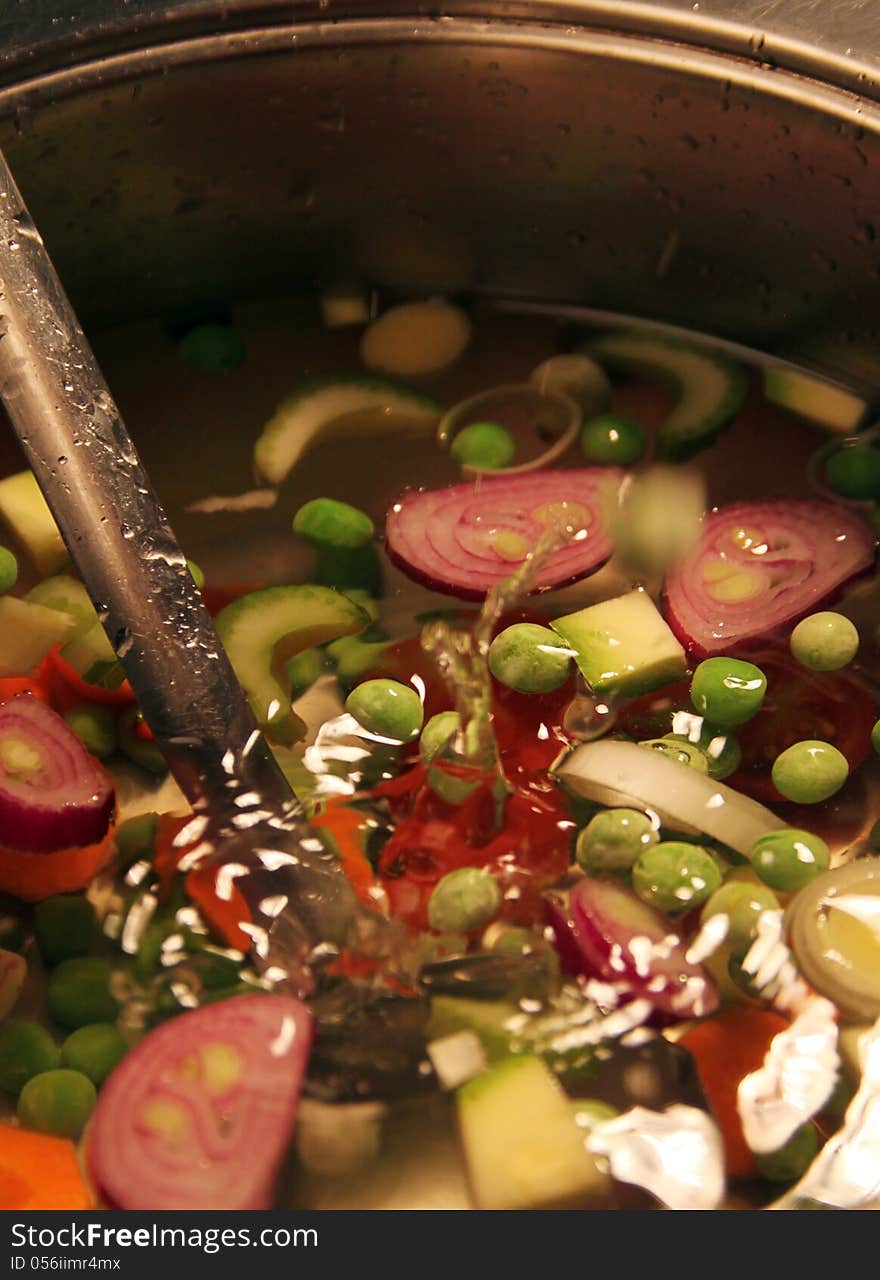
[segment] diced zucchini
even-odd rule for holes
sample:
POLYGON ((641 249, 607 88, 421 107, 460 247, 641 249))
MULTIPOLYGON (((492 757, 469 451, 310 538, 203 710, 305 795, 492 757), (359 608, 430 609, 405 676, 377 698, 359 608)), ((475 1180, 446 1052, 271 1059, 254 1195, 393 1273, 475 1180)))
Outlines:
POLYGON ((551 626, 573 650, 578 667, 593 691, 602 694, 618 693, 628 696, 638 696, 685 676, 687 668, 685 651, 645 591, 635 590, 626 595, 598 603, 551 622, 551 626))
POLYGON ((660 427, 657 436, 657 453, 660 458, 672 461, 682 461, 709 445, 719 433, 731 423, 743 405, 748 389, 748 379, 745 370, 724 355, 644 332, 622 330, 609 332, 588 342, 583 349, 609 371, 639 377, 666 385, 678 395, 677 403, 660 427))
POLYGON ((297 652, 362 630, 369 622, 367 615, 348 597, 330 588, 311 585, 269 587, 242 596, 223 609, 215 619, 217 631, 260 725, 276 741, 288 746, 304 735, 304 722, 291 710, 290 687, 282 683, 284 663, 297 652))
POLYGON ((458 1120, 473 1194, 477 1207, 484 1210, 514 1210, 577 1207, 607 1193, 610 1178, 585 1145, 566 1095, 548 1067, 537 1057, 525 1055, 506 1059, 465 1084, 457 1093, 458 1120))
POLYGON ((765 368, 763 375, 765 396, 769 401, 822 426, 843 434, 854 432, 862 423, 867 413, 867 403, 859 395, 821 377, 797 369, 772 366, 765 368))
POLYGON ((43 576, 56 573, 70 562, 68 553, 52 515, 33 474, 29 471, 24 471, 0 480, 0 513, 29 556, 37 570, 43 576))
POLYGON ((254 447, 254 461, 257 474, 271 484, 280 485, 309 446, 320 437, 332 434, 335 439, 362 433, 364 427, 363 414, 372 412, 376 415, 370 429, 404 430, 426 432, 436 426, 440 416, 440 407, 433 401, 405 387, 376 377, 308 381, 285 398, 265 425, 254 447))
MULTIPOLYGON (((97 683, 90 674, 95 668, 104 669, 106 675, 108 668, 119 666, 116 654, 100 621, 96 617, 91 626, 81 632, 76 633, 62 648, 62 657, 85 679, 97 683)), ((108 684, 106 679, 101 681, 104 687, 112 687, 112 681, 108 684)))
POLYGON ((426 1027, 426 1035, 429 1040, 443 1038, 462 1031, 470 1031, 478 1036, 487 1059, 491 1063, 510 1056, 514 1025, 523 1021, 523 1015, 515 1004, 499 1001, 480 1000, 471 998, 437 995, 431 999, 429 1020, 426 1027))
POLYGON ((23 599, 5 595, 0 598, 0 676, 26 675, 36 668, 54 645, 62 642, 75 624, 72 616, 23 599))
POLYGON ((70 615, 75 624, 67 638, 67 644, 94 626, 100 624, 88 591, 82 583, 68 574, 61 574, 46 578, 31 589, 25 599, 70 615))

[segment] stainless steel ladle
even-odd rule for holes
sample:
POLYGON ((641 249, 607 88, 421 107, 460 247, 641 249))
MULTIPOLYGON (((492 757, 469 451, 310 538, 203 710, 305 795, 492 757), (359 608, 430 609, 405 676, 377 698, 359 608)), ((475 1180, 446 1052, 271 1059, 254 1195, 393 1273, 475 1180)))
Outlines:
POLYGON ((375 917, 367 923, 338 864, 306 824, 293 794, 259 730, 161 506, 42 241, 5 161, 0 158, 0 397, 76 567, 86 585, 155 740, 197 817, 190 834, 202 837, 204 854, 224 861, 227 877, 248 902, 254 956, 261 970, 303 992, 310 989, 315 947, 340 946, 354 928, 374 934, 370 945, 384 947, 375 917))

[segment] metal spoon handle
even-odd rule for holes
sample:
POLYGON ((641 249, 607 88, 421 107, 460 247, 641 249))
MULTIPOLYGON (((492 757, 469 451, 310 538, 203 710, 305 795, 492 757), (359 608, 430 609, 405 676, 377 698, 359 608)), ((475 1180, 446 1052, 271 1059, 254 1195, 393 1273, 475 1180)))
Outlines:
POLYGON ((265 802, 291 803, 292 794, 258 729, 168 522, 41 239, 4 159, 0 159, 0 397, 139 703, 174 776, 192 805, 216 809, 229 788, 233 769, 241 785, 261 792, 265 802))

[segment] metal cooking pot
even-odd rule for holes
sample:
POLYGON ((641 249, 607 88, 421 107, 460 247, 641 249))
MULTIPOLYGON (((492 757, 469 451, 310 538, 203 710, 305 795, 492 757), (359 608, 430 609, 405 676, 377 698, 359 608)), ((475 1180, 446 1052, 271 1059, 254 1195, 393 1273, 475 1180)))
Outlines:
MULTIPOLYGON (((85 18, 62 0, 47 1, 0 20, 0 140, 76 306, 91 327, 238 297, 297 292, 357 278, 402 295, 452 289, 643 315, 801 358, 876 393, 880 385, 880 52, 880 12, 869 0, 842 6, 798 1, 769 6, 758 0, 604 2, 453 0, 441 13, 393 3, 183 0, 171 8, 144 0, 94 0, 85 18)), ((386 1126, 383 1158, 364 1182, 317 1176, 297 1191, 297 1202, 320 1206, 457 1207, 466 1203, 457 1149, 440 1099, 416 1119, 397 1113, 386 1126)))

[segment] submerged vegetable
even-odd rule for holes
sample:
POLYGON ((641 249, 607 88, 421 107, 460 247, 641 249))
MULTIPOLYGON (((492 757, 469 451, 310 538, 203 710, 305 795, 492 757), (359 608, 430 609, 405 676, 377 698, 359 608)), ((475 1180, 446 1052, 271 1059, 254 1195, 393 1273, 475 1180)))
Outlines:
POLYGON ((463 353, 471 338, 471 322, 461 309, 442 300, 435 300, 400 304, 386 311, 367 328, 361 339, 361 358, 368 368, 406 377, 426 375, 440 370, 452 363, 463 353))
POLYGON ((423 705, 414 687, 386 679, 374 679, 359 685, 349 694, 345 704, 346 711, 365 729, 370 733, 402 742, 406 742, 417 736, 422 728, 423 716, 423 705))
POLYGON ((297 510, 293 520, 293 529, 296 534, 317 548, 331 547, 336 549, 355 550, 369 543, 374 535, 373 522, 365 513, 350 504, 327 498, 316 498, 306 503, 297 510))
POLYGON ((564 684, 570 675, 572 652, 550 628, 530 623, 519 623, 506 628, 495 637, 489 649, 489 669, 494 677, 512 689, 525 694, 538 694, 551 692, 564 684))
POLYGON ((613 808, 596 814, 579 834, 576 846, 576 861, 588 873, 628 871, 644 851, 659 840, 659 831, 646 813, 629 808, 613 808))
POLYGON ((794 744, 779 755, 773 764, 772 773, 773 784, 784 797, 797 803, 810 804, 819 803, 831 797, 842 787, 849 774, 849 767, 845 756, 836 748, 829 743, 817 740, 806 740, 794 744))
POLYGON ((49 508, 33 474, 29 469, 0 480, 0 515, 26 550, 41 576, 56 573, 68 563, 69 559, 66 547, 49 508))
POLYGON ((343 438, 364 433, 364 414, 371 414, 369 429, 429 432, 438 422, 441 410, 436 403, 409 389, 377 378, 339 378, 307 382, 285 398, 265 425, 254 447, 254 464, 258 475, 274 486, 281 484, 308 448, 322 438, 343 438))
POLYGON ((79 1138, 93 1110, 96 1099, 95 1087, 90 1079, 78 1071, 61 1068, 37 1074, 24 1085, 18 1100, 17 1113, 19 1120, 24 1127, 35 1131, 73 1139, 79 1138))
POLYGON ((644 455, 646 444, 644 431, 635 420, 617 415, 607 414, 586 420, 581 430, 580 439, 581 449, 587 461, 593 464, 602 465, 631 466, 644 455))
POLYGON ((159 1211, 166 1209, 266 1210, 271 1207, 275 1177, 289 1142, 311 1043, 311 1017, 304 1004, 290 996, 268 995, 236 997, 180 1016, 153 1031, 132 1050, 105 1083, 88 1133, 87 1156, 91 1176, 104 1197, 117 1208, 159 1211))
POLYGON ((441 932, 468 932, 485 926, 495 917, 501 905, 502 895, 497 880, 485 869, 473 867, 464 867, 448 873, 435 886, 428 903, 428 919, 432 928, 441 932))
POLYGON ((106 833, 116 800, 111 780, 61 718, 37 699, 23 693, 0 706, 0 826, 4 841, 23 851, 47 853, 73 845, 87 845, 99 839, 106 833))
POLYGON ((770 633, 804 615, 874 561, 874 537, 859 516, 842 507, 820 501, 780 500, 732 504, 706 515, 698 543, 668 577, 666 585, 666 608, 670 624, 691 654, 703 657, 730 651, 739 643, 770 633))
POLYGON ((816 990, 830 999, 851 1019, 872 1020, 880 1016, 880 936, 877 925, 880 908, 880 857, 864 857, 819 876, 793 899, 788 915, 790 942, 801 973, 816 990))
POLYGON ((859 644, 859 634, 853 623, 844 615, 831 611, 823 611, 804 618, 794 629, 790 638, 791 651, 796 660, 804 666, 814 671, 836 671, 847 665, 855 658, 859 644))
POLYGON ((647 332, 620 330, 601 335, 588 343, 584 350, 609 370, 660 382, 677 392, 678 399, 675 407, 662 424, 657 434, 657 449, 660 457, 676 461, 686 459, 712 442, 719 432, 731 423, 742 407, 748 388, 746 371, 719 352, 702 349, 647 332))
POLYGON ((687 958, 687 945, 671 931, 670 922, 617 880, 609 878, 584 878, 571 889, 568 915, 551 902, 548 915, 563 965, 569 972, 586 974, 618 985, 634 999, 643 999, 659 1011, 683 1019, 711 1014, 718 1005, 718 993, 707 971, 687 958))
POLYGON ((773 888, 784 893, 795 893, 827 869, 830 864, 830 851, 825 841, 809 832, 796 829, 785 829, 769 833, 756 842, 750 857, 752 865, 762 880, 773 888))
POLYGON ((343 594, 331 588, 303 585, 270 587, 242 596, 225 607, 215 618, 217 631, 248 697, 257 720, 279 742, 289 745, 302 735, 305 727, 290 708, 290 690, 284 688, 274 666, 301 651, 362 629, 369 622, 363 611, 343 594))
POLYGON ((727 657, 705 659, 696 667, 691 682, 691 696, 694 708, 709 720, 725 728, 736 727, 743 724, 756 714, 762 703, 767 687, 767 678, 759 668, 751 663, 727 657))
POLYGON ((591 689, 598 694, 618 693, 634 697, 672 681, 685 674, 686 664, 684 651, 646 591, 636 590, 623 596, 603 601, 551 622, 551 627, 573 650, 576 662, 591 689))
POLYGON ((9 591, 15 584, 18 578, 18 563, 15 554, 4 546, 0 546, 0 592, 9 591))
POLYGON ((438 490, 408 492, 390 510, 386 525, 387 548, 391 558, 410 576, 439 591, 468 599, 482 599, 492 587, 507 578, 529 555, 549 529, 560 529, 560 549, 551 554, 538 574, 532 590, 555 588, 584 577, 598 568, 610 556, 611 544, 604 518, 605 501, 614 494, 621 477, 615 468, 541 472, 536 474, 484 480, 479 488, 465 483, 438 490))
POLYGON ((722 878, 718 865, 709 852, 700 846, 682 841, 662 841, 643 850, 633 867, 633 886, 639 897, 662 912, 672 915, 681 914, 700 905, 720 886, 722 878))

